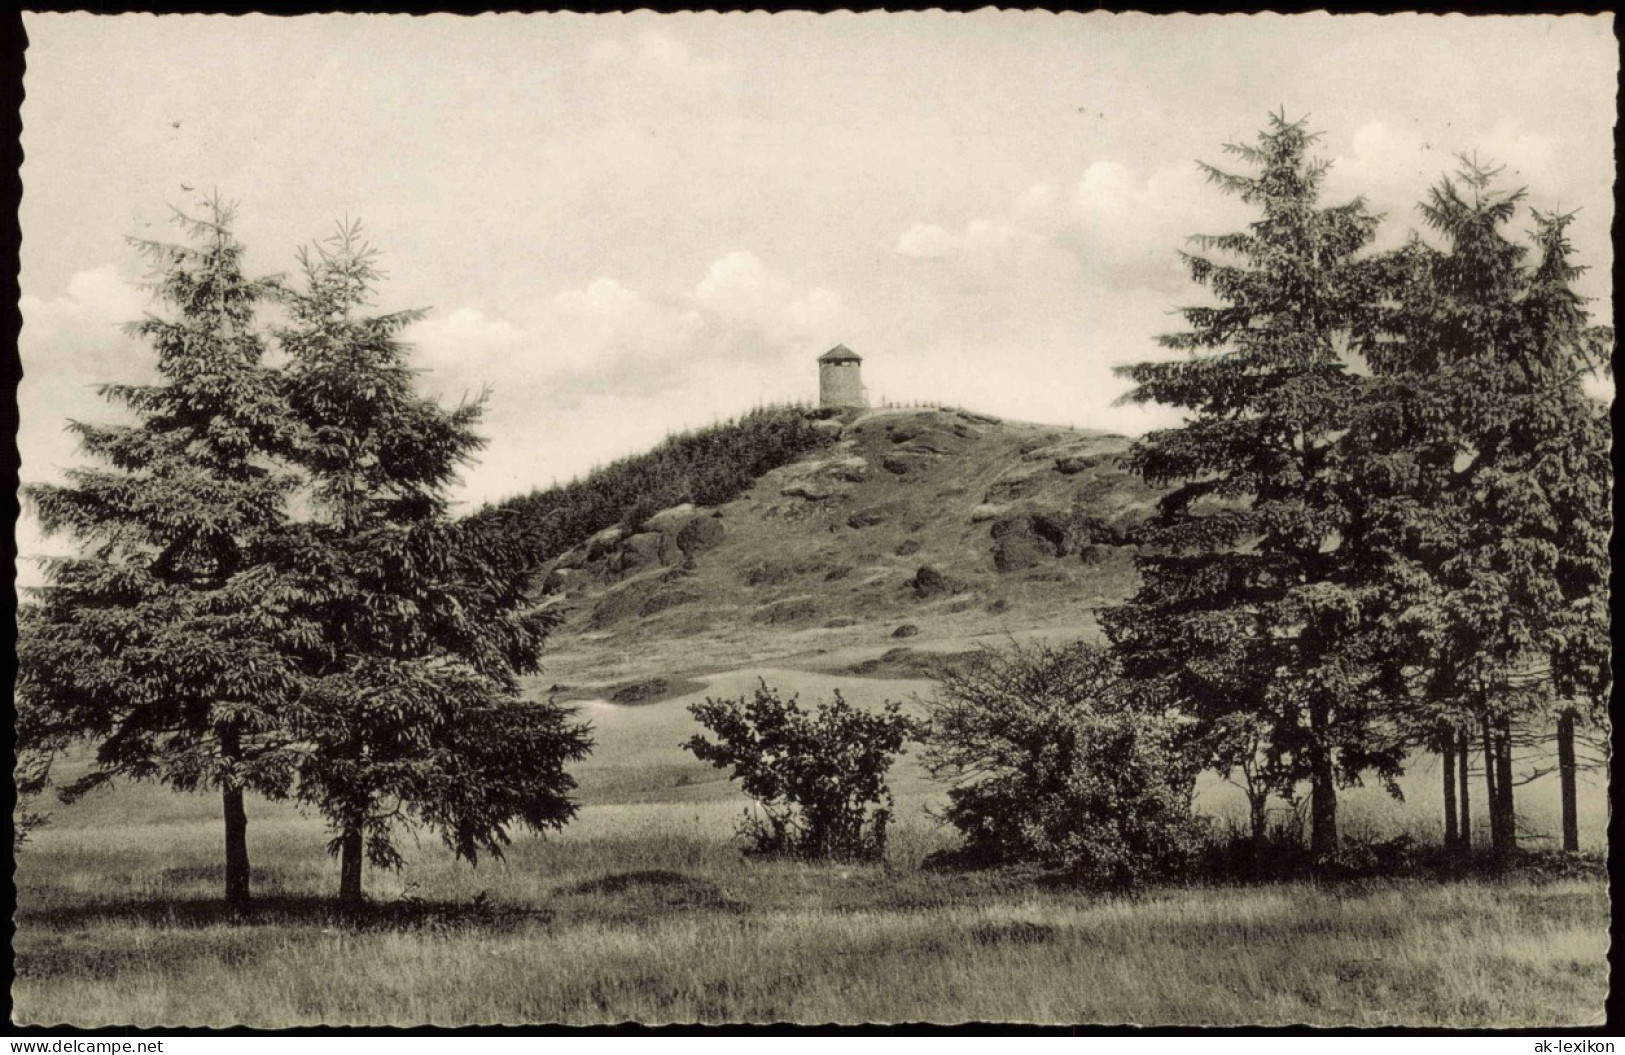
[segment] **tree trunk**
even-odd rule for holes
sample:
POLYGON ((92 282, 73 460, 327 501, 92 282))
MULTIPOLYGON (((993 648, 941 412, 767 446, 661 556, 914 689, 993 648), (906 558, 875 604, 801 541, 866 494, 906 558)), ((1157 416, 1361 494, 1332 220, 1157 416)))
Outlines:
POLYGON ((1256 848, 1262 848, 1267 832, 1268 800, 1268 790, 1260 791, 1249 788, 1248 793, 1252 842, 1256 848))
POLYGON ((1576 794, 1575 714, 1572 709, 1565 709, 1558 718, 1558 753, 1560 782, 1563 850, 1575 853, 1579 848, 1576 794))
POLYGON ((341 879, 339 897, 342 902, 349 904, 359 903, 363 899, 362 878, 363 856, 363 835, 359 826, 352 825, 346 827, 341 838, 341 879))
POLYGON ((1311 853, 1316 859, 1335 857, 1339 847, 1336 792, 1331 753, 1327 745, 1329 721, 1325 705, 1318 702, 1310 705, 1311 731, 1311 853))
MULTIPOLYGON (((225 837, 225 900, 232 911, 246 911, 250 906, 251 895, 250 878, 250 865, 246 839, 247 821, 243 790, 234 773, 228 773, 221 782, 225 837)), ((240 731, 235 724, 225 724, 219 730, 222 759, 236 763, 241 757, 240 731)))
POLYGON ((1516 851, 1516 820, 1515 815, 1510 720, 1504 717, 1498 722, 1497 737, 1497 784, 1498 805, 1497 816, 1502 827, 1499 840, 1500 852, 1509 855, 1516 851))
POLYGON ((1466 730, 1459 730, 1456 737, 1457 745, 1458 810, 1460 821, 1459 830, 1460 846, 1463 851, 1470 851, 1473 845, 1472 826, 1472 817, 1470 805, 1470 736, 1466 730))
POLYGON ((1499 820, 1500 800, 1497 789, 1497 776, 1496 757, 1490 721, 1486 718, 1483 723, 1482 738, 1485 769, 1486 805, 1490 823, 1491 850, 1498 855, 1503 852, 1502 840, 1502 826, 1499 820))
POLYGON ((1443 746, 1440 754, 1442 775, 1445 831, 1444 844, 1447 850, 1453 851, 1460 845, 1456 793, 1455 759, 1456 753, 1454 731, 1447 729, 1444 734, 1443 746))

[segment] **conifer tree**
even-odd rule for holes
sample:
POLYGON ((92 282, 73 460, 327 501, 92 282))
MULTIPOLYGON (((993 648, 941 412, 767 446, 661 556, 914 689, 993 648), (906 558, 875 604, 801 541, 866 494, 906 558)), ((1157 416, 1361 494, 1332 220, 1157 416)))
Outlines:
MULTIPOLYGON (((1534 213, 1536 257, 1504 233, 1525 193, 1495 189, 1496 171, 1464 158, 1460 173, 1435 185, 1420 210, 1446 245, 1437 250, 1415 239, 1403 252, 1386 339, 1371 347, 1372 384, 1345 446, 1368 522, 1368 536, 1387 595, 1390 659, 1407 686, 1404 718, 1443 754, 1455 754, 1465 778, 1468 744, 1482 747, 1492 850, 1504 857, 1516 848, 1513 748, 1530 727, 1556 722, 1560 756, 1572 760, 1573 722, 1589 701, 1606 698, 1609 675, 1607 647, 1608 429, 1604 410, 1582 390, 1583 375, 1605 363, 1612 333, 1591 326, 1571 283, 1578 275, 1564 231, 1572 217, 1534 213)), ((1565 844, 1574 845, 1572 763, 1565 761, 1565 844)), ((1470 842, 1464 778, 1454 828, 1460 846, 1470 842)))
POLYGON ((1548 367, 1547 398, 1557 414, 1546 419, 1553 430, 1537 468, 1537 481, 1552 504, 1558 550, 1555 573, 1559 584, 1547 637, 1557 712, 1555 718, 1561 805, 1562 847, 1569 852, 1579 850, 1576 774, 1581 761, 1576 742, 1582 736, 1603 749, 1586 761, 1593 767, 1606 766, 1610 729, 1608 706, 1611 684, 1610 596, 1612 516, 1612 438, 1608 407, 1586 395, 1580 383, 1584 372, 1611 374, 1613 329, 1592 325, 1582 298, 1571 285, 1585 270, 1572 262, 1573 248, 1565 233, 1575 214, 1535 213, 1534 241, 1541 257, 1532 279, 1529 300, 1532 334, 1548 367))
POLYGON ((1232 260, 1185 255, 1190 272, 1220 303, 1182 310, 1190 329, 1160 342, 1186 357, 1120 368, 1136 385, 1127 398, 1187 410, 1184 426, 1148 433, 1131 451, 1131 466, 1152 485, 1174 485, 1141 537, 1150 550, 1137 560, 1143 582, 1130 601, 1105 613, 1103 621, 1128 677, 1153 681, 1167 699, 1213 728, 1263 729, 1269 771, 1280 775, 1283 793, 1307 779, 1311 793, 1312 851, 1322 859, 1338 849, 1336 786, 1369 769, 1390 778, 1397 770, 1400 748, 1382 722, 1381 687, 1365 652, 1364 615, 1372 600, 1359 583, 1359 511, 1341 502, 1337 441, 1347 424, 1363 379, 1348 369, 1349 353, 1362 351, 1370 336, 1383 275, 1376 262, 1361 255, 1380 221, 1359 199, 1329 208, 1318 203, 1326 163, 1307 156, 1315 135, 1278 113, 1253 144, 1225 148, 1256 170, 1246 176, 1203 165, 1211 181, 1261 212, 1245 232, 1193 238, 1200 249, 1232 260))
POLYGON ((281 527, 292 478, 270 459, 285 439, 286 410, 255 326, 255 310, 277 291, 276 280, 244 277, 241 246, 232 234, 232 208, 215 197, 196 218, 176 212, 190 244, 132 241, 154 263, 156 295, 175 310, 172 319, 151 315, 130 328, 157 351, 155 383, 101 386, 102 396, 129 409, 133 424, 71 423, 85 453, 103 464, 72 469, 63 485, 31 484, 24 489, 46 533, 66 533, 79 543, 78 554, 45 562, 46 581, 19 611, 18 692, 29 720, 18 728, 26 749, 42 750, 85 739, 96 747, 90 773, 61 790, 67 800, 119 778, 158 781, 179 789, 217 788, 222 796, 225 830, 225 898, 233 908, 248 907, 251 889, 244 796, 250 790, 276 797, 288 794, 300 750, 289 734, 297 680, 285 656, 274 647, 260 596, 268 583, 265 543, 281 527))
POLYGON ((300 432, 291 456, 307 476, 310 517, 287 531, 279 555, 288 608, 302 633, 285 639, 305 678, 302 734, 312 748, 300 767, 300 798, 318 807, 333 827, 343 900, 361 898, 363 857, 376 866, 399 867, 396 829, 420 823, 432 827, 458 855, 474 862, 482 851, 499 857, 515 822, 536 830, 561 827, 575 813, 564 763, 584 757, 591 745, 586 732, 562 707, 520 700, 518 676, 538 670, 538 651, 556 618, 530 606, 521 548, 502 533, 451 519, 446 491, 459 468, 483 442, 472 430, 481 408, 477 401, 448 410, 416 393, 399 332, 422 313, 363 314, 380 274, 357 225, 343 224, 332 238, 300 254, 305 286, 287 297, 291 321, 278 335, 289 356, 285 392, 300 432))

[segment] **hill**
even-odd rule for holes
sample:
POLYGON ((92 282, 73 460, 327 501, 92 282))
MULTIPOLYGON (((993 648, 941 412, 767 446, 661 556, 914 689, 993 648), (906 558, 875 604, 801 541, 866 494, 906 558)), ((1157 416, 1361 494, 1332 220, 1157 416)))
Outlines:
MULTIPOLYGON (((886 409, 810 421, 820 439, 712 506, 687 501, 639 518, 611 517, 610 525, 539 561, 539 590, 565 619, 544 653, 545 675, 533 683, 534 694, 580 703, 600 742, 592 757, 575 768, 584 801, 613 810, 679 804, 686 810, 722 810, 713 819, 723 827, 744 801, 725 774, 697 761, 678 746, 697 729, 685 706, 708 695, 743 696, 761 676, 785 691, 823 700, 836 688, 861 707, 930 695, 934 668, 979 645, 1034 638, 1069 639, 1096 633, 1095 611, 1124 599, 1135 586, 1133 530, 1160 497, 1123 466, 1131 439, 1105 432, 1004 421, 967 411, 886 409)), ((1401 802, 1376 785, 1346 790, 1341 798, 1346 827, 1357 837, 1436 836, 1440 806, 1438 760, 1423 752, 1408 761, 1401 802)), ((891 774, 901 817, 920 818, 944 793, 911 752, 891 774)), ((1533 846, 1556 830, 1558 782, 1548 775, 1520 789, 1519 807, 1533 846)), ((1199 783, 1199 809, 1236 819, 1245 813, 1240 790, 1208 772, 1199 783)), ((1607 808, 1594 774, 1586 774, 1581 808, 1584 844, 1601 844, 1607 808)), ((709 450, 747 450, 730 439, 712 437, 709 450)), ((801 431, 807 423, 782 416, 773 427, 801 431)), ((634 458, 617 472, 643 475, 634 458)), ((688 486, 677 476, 662 486, 688 486)))
MULTIPOLYGON (((722 502, 685 501, 639 516, 598 516, 608 525, 541 556, 538 583, 565 620, 549 647, 549 673, 571 695, 667 695, 686 675, 738 668, 771 659, 824 657, 811 666, 868 676, 921 677, 920 650, 954 650, 971 638, 1038 631, 1081 633, 1093 626, 1093 608, 1124 598, 1134 582, 1132 531, 1158 497, 1122 466, 1130 439, 1110 433, 1007 422, 965 410, 851 411, 837 418, 778 424, 797 437, 774 448, 787 453, 722 502)), ((556 518, 560 502, 531 499, 556 518)), ((628 462, 621 475, 649 477, 628 462)), ((711 449, 730 445, 713 435, 711 449)))

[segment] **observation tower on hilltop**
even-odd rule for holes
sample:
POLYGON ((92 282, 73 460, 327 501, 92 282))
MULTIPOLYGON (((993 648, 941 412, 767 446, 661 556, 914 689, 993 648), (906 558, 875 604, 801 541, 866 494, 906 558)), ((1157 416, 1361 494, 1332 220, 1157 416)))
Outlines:
POLYGON ((820 406, 842 408, 867 407, 867 394, 861 380, 861 357, 844 345, 838 345, 818 357, 819 370, 820 406))

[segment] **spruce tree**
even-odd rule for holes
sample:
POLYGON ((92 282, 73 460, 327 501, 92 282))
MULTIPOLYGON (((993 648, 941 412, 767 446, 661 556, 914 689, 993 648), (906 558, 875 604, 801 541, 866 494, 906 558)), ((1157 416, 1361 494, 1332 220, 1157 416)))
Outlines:
POLYGON ((587 754, 588 732, 558 706, 519 699, 519 676, 538 670, 538 652, 556 618, 530 605, 523 552, 505 533, 451 518, 446 488, 482 442, 473 430, 481 409, 478 401, 447 409, 417 393, 399 333, 422 313, 364 314, 380 275, 356 225, 344 224, 330 240, 300 254, 305 285, 287 298, 290 323, 277 333, 289 357, 285 394, 300 435, 291 457, 306 475, 309 516, 286 531, 279 554, 285 604, 300 632, 285 639, 304 676, 301 734, 311 747, 300 768, 300 798, 320 809, 335 830, 330 849, 340 857, 340 897, 361 898, 363 857, 376 866, 400 866, 394 835, 400 827, 427 823, 459 855, 473 862, 482 851, 499 857, 515 822, 538 831, 562 826, 575 812, 564 764, 587 754))
MULTIPOLYGON (((1245 232, 1193 238, 1198 248, 1224 258, 1185 254, 1190 273, 1219 303, 1182 310, 1190 330, 1160 339, 1185 357, 1120 368, 1135 385, 1127 399, 1182 408, 1188 420, 1180 427, 1150 432, 1132 448, 1131 466, 1151 484, 1173 486, 1142 534, 1141 585, 1130 601, 1105 613, 1103 623, 1129 677, 1151 681, 1164 696, 1222 735, 1224 729, 1263 730, 1267 765, 1289 795, 1299 780, 1311 784, 1312 851, 1321 859, 1337 851, 1337 784, 1373 767, 1386 777, 1397 772, 1398 746, 1382 722, 1381 688, 1369 662, 1363 617, 1372 600, 1360 584, 1359 511, 1342 502, 1337 444, 1363 383, 1347 364, 1369 341, 1383 274, 1363 254, 1380 221, 1359 199, 1329 208, 1318 203, 1326 163, 1307 156, 1315 136, 1278 113, 1253 144, 1226 147, 1256 171, 1246 176, 1203 165, 1211 181, 1261 213, 1245 232)), ((1220 742, 1215 756, 1233 754, 1234 744, 1220 742)))
MULTIPOLYGON (((1439 752, 1455 754, 1464 779, 1469 744, 1481 748, 1492 850, 1503 858, 1517 847, 1513 747, 1549 721, 1558 727, 1560 757, 1571 759, 1574 718, 1607 693, 1607 540, 1610 530, 1607 416, 1581 386, 1585 373, 1603 364, 1612 333, 1591 326, 1571 283, 1578 275, 1564 231, 1571 217, 1535 214, 1535 255, 1506 234, 1525 193, 1495 189, 1495 171, 1465 158, 1459 175, 1437 183, 1420 209, 1428 225, 1445 239, 1439 250, 1416 239, 1396 257, 1399 277, 1384 339, 1371 348, 1372 383, 1345 445, 1369 525, 1368 537, 1388 600, 1389 661, 1405 686, 1402 718, 1439 752)), ((1461 846, 1470 842, 1465 779, 1453 827, 1461 846)), ((1575 843, 1571 776, 1564 778, 1566 845, 1575 843)))
MULTIPOLYGON (((1573 248, 1565 233, 1575 214, 1535 213, 1534 243, 1541 257, 1532 278, 1528 300, 1532 337, 1544 348, 1541 358, 1548 364, 1547 398, 1556 415, 1546 419, 1552 428, 1543 455, 1536 463, 1537 482, 1553 506, 1557 549, 1555 574, 1558 586, 1547 637, 1556 709, 1555 724, 1560 785, 1562 845, 1567 852, 1579 850, 1576 775, 1581 762, 1576 742, 1583 736, 1599 746, 1609 743, 1608 705, 1611 686, 1610 594, 1612 517, 1612 432, 1607 406, 1587 396, 1580 384, 1583 373, 1611 373, 1613 329, 1592 325, 1582 298, 1571 285, 1585 270, 1572 262, 1573 248)), ((1587 760, 1591 766, 1606 765, 1606 750, 1587 760)))
POLYGON ((241 246, 231 232, 232 208, 217 198, 204 202, 201 218, 175 213, 189 244, 131 241, 155 265, 154 290, 174 316, 150 315, 130 328, 157 351, 155 383, 101 386, 102 396, 129 409, 133 424, 70 423, 85 453, 102 465, 71 469, 61 485, 35 484, 24 489, 46 533, 66 533, 80 544, 77 555, 45 561, 46 582, 19 611, 18 674, 23 750, 43 750, 86 739, 96 748, 90 772, 61 790, 67 800, 119 778, 158 781, 179 789, 217 788, 222 796, 225 832, 225 897, 234 909, 249 906, 250 876, 244 796, 251 790, 277 798, 289 792, 299 751, 290 734, 298 680, 286 656, 275 649, 261 595, 267 584, 266 543, 283 525, 285 500, 295 480, 271 458, 285 440, 286 409, 255 326, 255 311, 278 288, 275 280, 244 277, 241 246))

